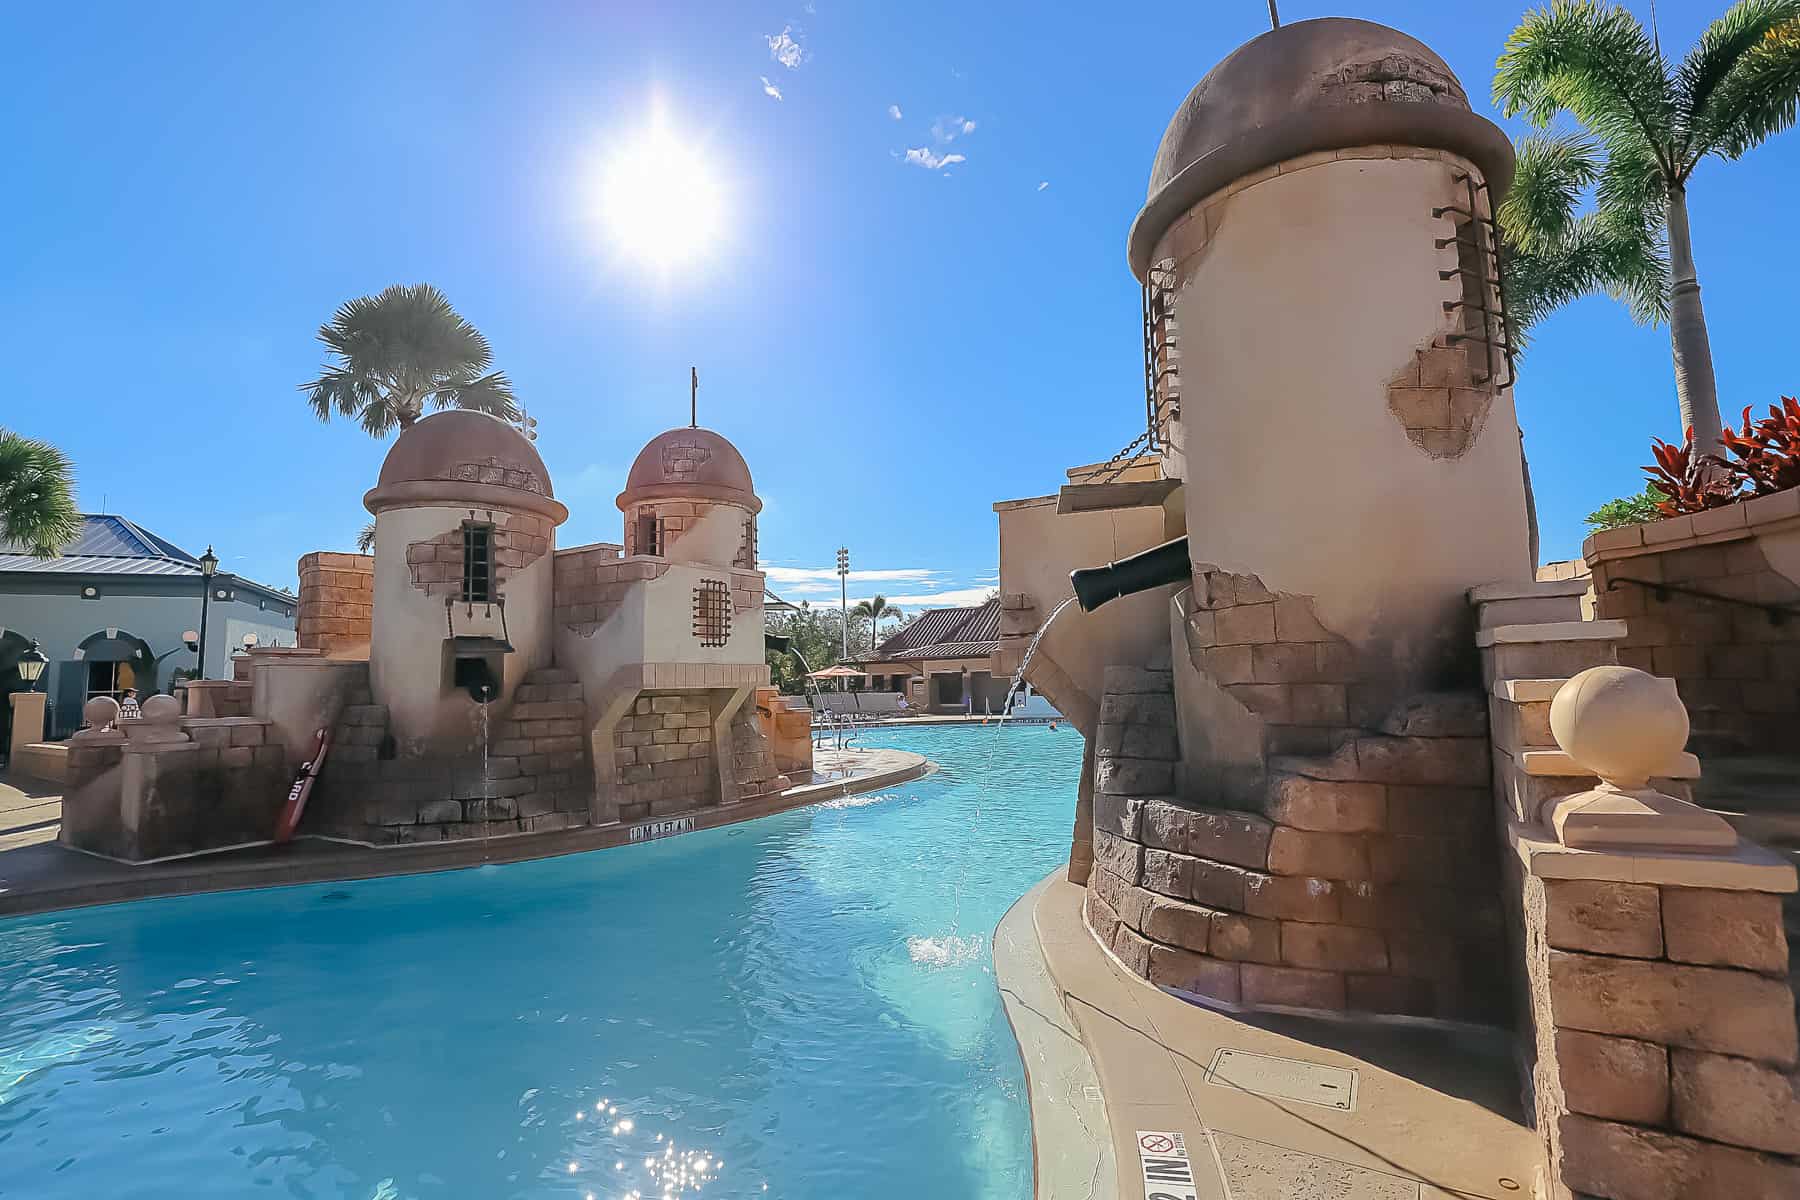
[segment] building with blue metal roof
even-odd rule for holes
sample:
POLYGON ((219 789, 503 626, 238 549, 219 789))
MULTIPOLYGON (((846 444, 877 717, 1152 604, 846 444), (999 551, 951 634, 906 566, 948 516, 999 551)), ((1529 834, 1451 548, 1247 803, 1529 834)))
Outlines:
MULTIPOLYGON (((142 696, 169 689, 177 671, 194 672, 199 655, 185 644, 185 634, 199 631, 205 583, 200 558, 121 515, 86 514, 80 535, 56 558, 38 558, 0 541, 0 696, 22 688, 16 660, 35 641, 51 662, 37 686, 49 692, 46 736, 59 739, 79 727, 82 705, 94 695, 118 695, 129 686, 142 696)), ((296 597, 289 592, 221 571, 212 577, 207 619, 205 665, 208 678, 230 677, 232 653, 252 634, 260 645, 294 645, 296 597)), ((0 701, 0 724, 10 720, 10 705, 0 701)))

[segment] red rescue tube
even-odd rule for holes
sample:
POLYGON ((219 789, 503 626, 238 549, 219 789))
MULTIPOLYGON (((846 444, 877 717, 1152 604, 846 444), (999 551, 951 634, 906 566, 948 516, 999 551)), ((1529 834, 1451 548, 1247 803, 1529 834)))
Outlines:
POLYGON ((309 760, 301 764, 278 818, 274 839, 277 844, 286 843, 292 838, 302 817, 309 794, 322 766, 330 745, 330 730, 322 728, 316 732, 313 753, 309 760))

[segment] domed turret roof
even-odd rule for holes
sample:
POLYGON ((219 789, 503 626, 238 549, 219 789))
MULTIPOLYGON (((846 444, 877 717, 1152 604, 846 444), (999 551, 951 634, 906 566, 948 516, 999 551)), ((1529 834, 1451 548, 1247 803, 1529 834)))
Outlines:
POLYGON ((1355 146, 1393 144, 1447 150, 1469 158, 1482 172, 1498 200, 1510 182, 1513 163, 1511 144, 1496 126, 1471 111, 1464 90, 1446 63, 1424 44, 1401 32, 1371 21, 1333 17, 1289 23, 1250 40, 1219 63, 1194 87, 1169 123, 1153 163, 1146 205, 1132 226, 1127 253, 1134 273, 1141 277, 1161 235, 1195 203, 1234 180, 1303 154, 1355 146))
POLYGON ((371 512, 387 507, 445 503, 488 504, 542 513, 560 522, 568 513, 554 498, 549 474, 533 444, 508 422, 480 412, 452 408, 423 418, 399 436, 384 459, 376 486, 363 499, 371 512))
POLYGON ((760 511, 761 503, 754 493, 751 475, 743 456, 729 440, 715 431, 698 427, 681 427, 659 434, 648 443, 635 459, 617 502, 622 511, 643 500, 693 497, 729 501, 760 511))

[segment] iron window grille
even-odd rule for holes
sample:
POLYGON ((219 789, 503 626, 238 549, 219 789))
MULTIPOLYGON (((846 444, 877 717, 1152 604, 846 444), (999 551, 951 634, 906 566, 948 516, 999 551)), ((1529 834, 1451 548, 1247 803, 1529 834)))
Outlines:
POLYGON ((465 523, 462 529, 462 574, 460 599, 466 603, 489 603, 494 599, 493 574, 493 525, 465 523))
POLYGON ((693 633, 703 646, 725 646, 730 638, 732 610, 729 585, 719 580, 702 580, 693 593, 693 633))

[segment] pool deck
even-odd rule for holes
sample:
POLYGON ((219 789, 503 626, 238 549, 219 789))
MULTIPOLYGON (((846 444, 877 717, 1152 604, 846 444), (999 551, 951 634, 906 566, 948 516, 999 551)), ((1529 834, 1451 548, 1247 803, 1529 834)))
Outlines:
POLYGON ((737 803, 672 814, 653 821, 466 840, 379 847, 303 836, 286 845, 260 845, 135 866, 69 849, 56 842, 62 799, 56 785, 0 775, 0 917, 163 896, 429 872, 493 863, 517 862, 632 844, 632 831, 691 819, 691 830, 711 828, 778 813, 813 803, 875 791, 923 777, 933 766, 923 756, 891 748, 821 752, 818 765, 833 776, 799 783, 782 792, 737 803))
POLYGON ((1080 916, 1084 892, 1058 871, 1027 894, 999 925, 994 940, 996 975, 1027 1066, 1038 1174, 1037 1199, 1145 1200, 1139 1134, 1181 1134, 1201 1200, 1419 1200, 1467 1196, 1512 1200, 1532 1194, 1544 1148, 1522 1115, 1508 1032, 1401 1020, 1345 1020, 1293 1014, 1227 1012, 1192 1004, 1125 971, 1090 936, 1080 916), (1319 1101, 1349 1089, 1348 1107, 1319 1101))

